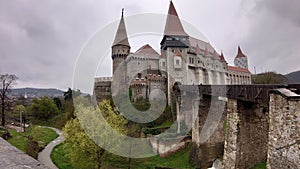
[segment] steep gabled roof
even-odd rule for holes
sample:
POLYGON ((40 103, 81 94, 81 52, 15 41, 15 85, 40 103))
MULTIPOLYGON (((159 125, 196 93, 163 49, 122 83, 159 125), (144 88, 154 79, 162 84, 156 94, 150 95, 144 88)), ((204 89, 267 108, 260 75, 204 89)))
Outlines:
POLYGON ((221 52, 220 59, 221 62, 226 62, 225 58, 223 54, 223 52, 221 52))
POLYGON ((243 53, 239 45, 238 48, 238 52, 236 58, 246 57, 243 53))
POLYGON ((138 54, 144 54, 155 55, 159 55, 159 53, 154 50, 149 44, 147 44, 138 49, 135 53, 138 54))
POLYGON ((122 10, 122 14, 121 18, 116 34, 115 39, 113 43, 113 46, 118 45, 123 45, 131 47, 130 46, 130 45, 128 41, 127 33, 124 19, 123 14, 123 8, 122 10))
POLYGON ((164 35, 174 36, 178 35, 179 36, 188 36, 188 34, 184 31, 183 27, 179 18, 176 10, 172 1, 171 0, 168 12, 167 20, 165 28, 164 35))

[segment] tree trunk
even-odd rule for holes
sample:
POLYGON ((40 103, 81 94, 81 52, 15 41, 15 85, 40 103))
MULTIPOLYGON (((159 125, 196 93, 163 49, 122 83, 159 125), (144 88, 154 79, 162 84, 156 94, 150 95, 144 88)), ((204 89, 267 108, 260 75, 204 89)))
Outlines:
POLYGON ((96 158, 97 162, 97 169, 101 169, 102 162, 102 158, 105 152, 105 150, 101 148, 98 150, 97 156, 97 160, 96 158))
POLYGON ((1 109, 2 107, 1 114, 2 119, 0 120, 2 120, 1 124, 4 128, 5 124, 5 111, 4 113, 5 109, 5 104, 3 99, 0 101, 2 101, 2 105, 1 109))

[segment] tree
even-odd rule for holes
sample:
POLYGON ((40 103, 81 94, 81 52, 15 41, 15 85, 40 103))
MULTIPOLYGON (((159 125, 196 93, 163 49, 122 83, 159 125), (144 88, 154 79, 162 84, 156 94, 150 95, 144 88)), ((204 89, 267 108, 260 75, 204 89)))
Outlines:
POLYGON ((63 110, 65 113, 66 120, 71 120, 69 119, 75 118, 74 111, 73 98, 74 96, 74 98, 82 95, 82 94, 79 89, 78 91, 77 89, 77 91, 71 89, 71 88, 67 88, 69 89, 62 95, 64 95, 63 110))
MULTIPOLYGON (((66 144, 68 144, 72 147, 70 150, 70 158, 72 162, 74 168, 78 168, 83 167, 77 165, 83 165, 87 168, 99 168, 103 167, 102 159, 104 155, 105 150, 95 143, 90 137, 94 135, 98 137, 100 132, 102 137, 106 137, 106 139, 102 139, 102 144, 110 144, 117 147, 119 145, 110 137, 112 133, 107 133, 102 129, 106 127, 97 121, 97 115, 99 112, 93 106, 89 106, 85 105, 86 100, 81 102, 83 103, 76 107, 77 114, 80 113, 80 119, 77 117, 68 121, 63 130, 64 135, 66 144), (90 130, 82 127, 80 122, 88 122, 90 130), (87 130, 94 132, 88 135, 84 132, 87 130)), ((99 106, 103 116, 110 125, 113 128, 120 133, 125 134, 127 133, 126 124, 128 123, 124 117, 119 114, 116 109, 111 106, 109 100, 103 100, 99 106)))
POLYGON ((48 97, 43 97, 40 99, 33 99, 33 100, 28 109, 30 114, 31 114, 36 118, 40 120, 47 120, 52 117, 58 114, 59 111, 56 105, 52 99, 48 97))
POLYGON ((60 98, 58 97, 54 97, 53 100, 59 110, 61 110, 62 106, 62 103, 60 98))
POLYGON ((2 122, 1 125, 4 126, 5 126, 5 111, 8 107, 8 103, 9 99, 8 94, 10 93, 10 89, 15 85, 18 78, 16 75, 12 74, 7 74, 1 75, 0 73, 0 91, 1 113, 1 118, 2 122))

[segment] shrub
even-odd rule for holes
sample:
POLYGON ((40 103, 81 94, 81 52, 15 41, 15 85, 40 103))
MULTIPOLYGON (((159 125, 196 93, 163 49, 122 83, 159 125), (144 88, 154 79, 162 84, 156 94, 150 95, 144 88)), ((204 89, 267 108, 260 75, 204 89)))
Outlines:
POLYGON ((34 138, 30 136, 27 137, 28 141, 26 147, 26 153, 32 157, 36 159, 37 159, 38 155, 38 152, 39 154, 41 148, 39 146, 38 142, 32 139, 34 138))

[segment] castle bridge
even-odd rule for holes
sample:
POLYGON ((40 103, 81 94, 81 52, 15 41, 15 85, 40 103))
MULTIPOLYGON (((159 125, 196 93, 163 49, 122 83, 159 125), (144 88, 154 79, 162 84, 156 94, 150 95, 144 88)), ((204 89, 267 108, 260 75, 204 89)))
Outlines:
MULTIPOLYGON (((279 119, 272 116, 277 112, 270 113, 271 105, 278 104, 276 99, 270 100, 270 92, 280 89, 280 91, 288 91, 295 94, 284 97, 288 99, 299 98, 300 90, 300 84, 296 85, 200 85, 196 86, 190 85, 179 85, 173 87, 176 99, 177 112, 180 123, 184 123, 188 126, 191 121, 186 119, 185 115, 182 111, 187 111, 186 107, 190 107, 190 113, 196 106, 187 106, 187 102, 193 105, 198 101, 198 115, 193 119, 192 130, 192 136, 193 146, 190 157, 192 162, 200 168, 206 168, 210 166, 216 158, 223 158, 224 163, 222 167, 227 168, 245 169, 253 167, 255 164, 267 161, 267 155, 271 153, 267 146, 273 142, 269 140, 270 126, 283 124, 275 123, 271 124, 270 119, 279 119), (203 130, 210 131, 208 139, 203 139, 204 135, 203 130), (210 118, 217 118, 208 124, 210 118)), ((282 111, 283 114, 288 111, 292 111, 294 108, 287 108, 290 104, 285 106, 283 102, 282 109, 287 109, 282 111)), ((296 165, 293 163, 286 164, 290 166, 296 165)), ((295 101, 295 104, 300 103, 299 101, 295 101)), ((297 128, 297 125, 292 128, 297 128)), ((292 124, 294 125, 294 120, 292 124)), ((268 161, 270 161, 269 156, 268 161)))

